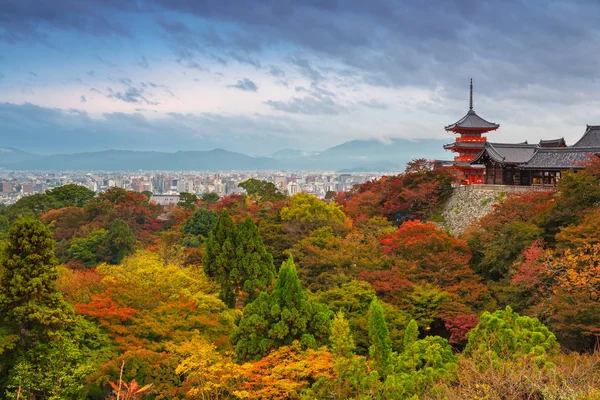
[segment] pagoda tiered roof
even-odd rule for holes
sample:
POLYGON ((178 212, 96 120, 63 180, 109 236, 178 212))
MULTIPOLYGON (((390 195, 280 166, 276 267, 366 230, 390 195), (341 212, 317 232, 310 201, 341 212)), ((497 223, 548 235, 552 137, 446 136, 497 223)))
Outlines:
POLYGON ((495 123, 490 122, 477 115, 473 108, 473 83, 471 78, 470 87, 470 95, 469 110, 465 116, 453 124, 445 126, 445 130, 457 132, 464 131, 476 131, 481 133, 493 130, 498 129, 500 125, 495 123))
POLYGON ((489 122, 477 115, 474 110, 470 109, 465 116, 458 121, 453 124, 446 126, 444 130, 449 131, 472 130, 483 131, 481 130, 489 131, 494 130, 499 128, 499 124, 489 122))

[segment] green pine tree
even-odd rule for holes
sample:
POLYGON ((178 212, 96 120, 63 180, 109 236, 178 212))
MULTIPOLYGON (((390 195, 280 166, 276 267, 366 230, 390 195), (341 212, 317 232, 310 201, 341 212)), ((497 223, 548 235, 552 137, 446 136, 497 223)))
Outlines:
POLYGON ((281 267, 272 293, 261 292, 257 298, 243 309, 243 317, 231 336, 238 358, 243 361, 262 358, 272 350, 285 345, 290 345, 295 340, 299 340, 304 347, 316 347, 318 343, 327 340, 330 330, 332 313, 325 304, 313 303, 308 301, 299 281, 293 260, 291 256, 281 267))
POLYGON ((85 377, 91 370, 91 358, 82 347, 81 335, 88 336, 74 311, 63 299, 55 284, 58 274, 53 248, 54 244, 52 233, 38 220, 31 217, 21 217, 11 226, 6 243, 0 278, 0 390, 12 398, 17 390, 21 387, 21 398, 34 399, 42 398, 57 399, 80 398, 85 377))
POLYGON ((468 343, 465 349, 465 354, 474 357, 484 357, 488 359, 517 359, 527 356, 532 356, 541 364, 546 364, 547 355, 556 354, 559 350, 559 345, 554 334, 536 318, 521 316, 513 311, 508 305, 505 310, 499 310, 493 313, 485 312, 481 315, 479 324, 467 334, 468 343))
POLYGON ((392 351, 388 328, 385 319, 382 306, 381 305, 377 298, 374 298, 371 303, 369 310, 368 327, 369 337, 371 344, 369 349, 369 353, 375 364, 375 367, 381 376, 385 378, 387 375, 389 369, 390 359, 392 351))
POLYGON ((332 353, 335 357, 339 357, 350 358, 354 354, 355 346, 354 340, 351 333, 349 323, 344 314, 343 311, 338 311, 333 320, 330 338, 332 353))
POLYGON ((241 226, 239 231, 238 244, 236 248, 236 254, 237 264, 241 274, 241 280, 243 283, 243 291, 247 293, 247 302, 253 301, 258 295, 262 291, 270 286, 275 276, 275 271, 272 255, 266 250, 262 240, 258 232, 258 227, 250 217, 248 217, 241 226))
POLYGON ((242 275, 238 267, 236 249, 238 242, 239 232, 228 211, 224 209, 212 229, 205 243, 206 252, 203 261, 203 267, 206 274, 214 279, 221 287, 220 297, 231 309, 235 306, 237 298, 237 294, 243 284, 242 275))
POLYGON ((403 349, 401 353, 392 355, 392 361, 389 372, 384 384, 386 398, 395 399, 404 399, 417 398, 427 391, 433 391, 436 385, 450 382, 455 377, 457 366, 457 358, 447 340, 438 336, 428 336, 423 339, 418 339, 419 333, 415 320, 411 320, 406 329, 403 342, 403 349))

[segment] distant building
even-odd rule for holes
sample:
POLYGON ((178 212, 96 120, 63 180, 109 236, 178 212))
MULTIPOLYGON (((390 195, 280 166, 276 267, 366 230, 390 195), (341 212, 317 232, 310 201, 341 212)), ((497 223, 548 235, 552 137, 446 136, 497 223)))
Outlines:
POLYGON ((153 194, 150 198, 150 202, 155 202, 160 205, 163 206, 175 205, 179 202, 180 196, 178 195, 161 195, 153 194))
POLYGON ((300 192, 301 190, 300 186, 295 182, 292 182, 288 184, 288 191, 290 196, 292 196, 300 192))

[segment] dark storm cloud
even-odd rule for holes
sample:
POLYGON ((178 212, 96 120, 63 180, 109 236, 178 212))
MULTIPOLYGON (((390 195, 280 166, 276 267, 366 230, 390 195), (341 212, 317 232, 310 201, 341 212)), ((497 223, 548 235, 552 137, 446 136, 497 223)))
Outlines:
POLYGON ((230 85, 227 87, 234 88, 244 91, 257 92, 258 88, 256 84, 251 80, 247 78, 243 78, 243 79, 237 81, 237 83, 233 85, 230 85))
MULTIPOLYGON (((13 42, 25 37, 45 39, 44 27, 101 34, 132 35, 122 22, 132 15, 148 15, 161 26, 180 63, 188 68, 201 69, 203 56, 224 63, 232 60, 260 67, 260 56, 266 48, 291 49, 296 53, 339 62, 345 69, 359 74, 363 82, 385 86, 417 85, 432 88, 440 85, 449 90, 462 89, 465 81, 472 76, 478 83, 478 88, 492 96, 506 96, 506 91, 522 88, 530 84, 555 85, 560 93, 572 87, 576 80, 595 79, 600 65, 600 53, 595 50, 600 31, 596 20, 600 12, 600 5, 597 1, 539 0, 510 0, 491 2, 468 0, 397 1, 393 0, 298 1, 294 0, 253 0, 249 6, 241 7, 238 0, 64 0, 53 2, 41 2, 37 0, 5 0, 0 8, 0 38, 13 42), (223 23, 227 23, 228 29, 216 30, 223 23)), ((308 58, 299 56, 292 62, 311 79, 320 79, 324 72, 305 62, 308 58)))
POLYGON ((131 36, 130 31, 122 24, 116 21, 114 17, 115 11, 129 11, 137 9, 136 2, 132 1, 106 0, 72 0, 50 1, 26 0, 3 0, 0 9, 0 40, 11 43, 15 43, 24 40, 38 40, 43 41, 45 37, 44 28, 52 28, 77 31, 98 35, 116 34, 122 36, 131 36))
MULTIPOLYGON (((222 21, 236 24, 241 29, 264 43, 287 43, 299 49, 331 59, 359 72, 364 82, 385 86, 417 85, 432 88, 439 84, 452 91, 461 89, 471 76, 478 82, 478 88, 492 96, 505 96, 507 90, 521 88, 532 83, 560 86, 561 90, 568 90, 576 79, 594 79, 600 64, 600 53, 594 50, 600 30, 595 20, 600 13, 600 4, 590 1, 530 1, 510 0, 498 2, 484 2, 472 0, 395 1, 391 0, 304 1, 282 0, 275 2, 268 0, 254 0, 251 7, 240 7, 236 0, 208 0, 197 2, 178 0, 152 0, 153 4, 163 9, 194 15, 209 21, 222 21)), ((318 79, 322 72, 305 68, 301 71, 313 79, 318 79)), ((296 67, 302 67, 301 58, 296 60, 296 67)))
POLYGON ((179 21, 173 20, 169 20, 162 18, 157 19, 157 23, 166 31, 172 34, 190 33, 190 28, 184 23, 179 21))

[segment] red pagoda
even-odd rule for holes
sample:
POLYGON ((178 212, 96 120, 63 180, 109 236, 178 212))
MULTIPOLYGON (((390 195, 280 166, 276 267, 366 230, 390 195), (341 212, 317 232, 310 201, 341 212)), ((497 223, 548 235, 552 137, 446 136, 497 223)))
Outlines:
POLYGON ((495 130, 499 128, 499 124, 491 123, 478 116, 473 109, 473 84, 471 78, 470 89, 470 97, 469 110, 465 116, 455 123, 445 127, 446 131, 459 135, 454 143, 445 145, 444 149, 457 153, 453 161, 453 168, 458 169, 462 184, 482 184, 484 181, 484 167, 477 165, 471 165, 470 163, 483 149, 487 140, 485 133, 495 130))

